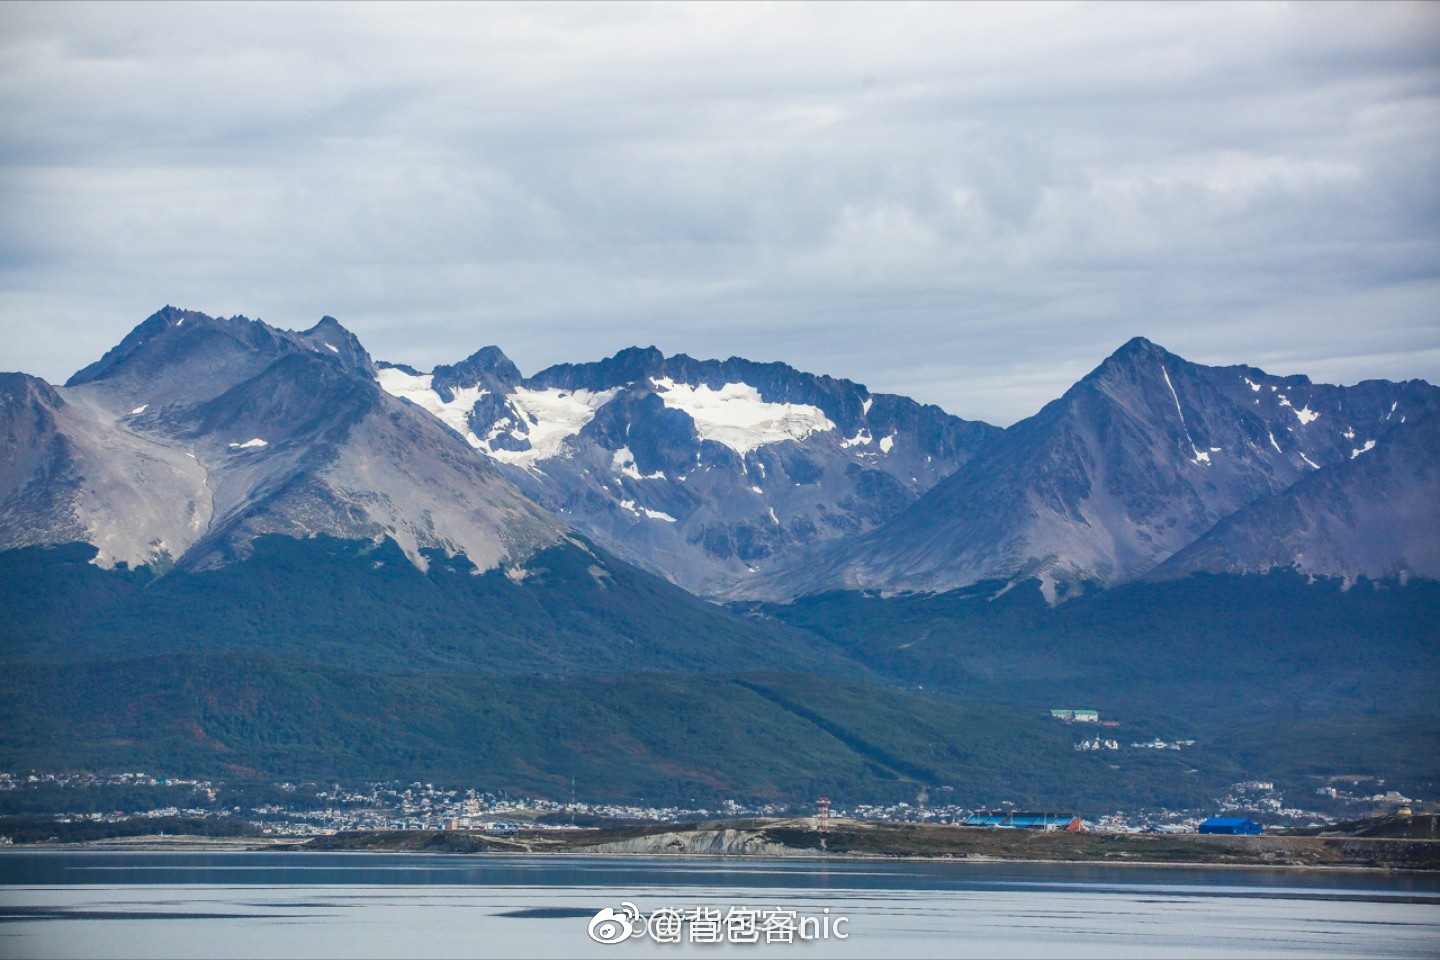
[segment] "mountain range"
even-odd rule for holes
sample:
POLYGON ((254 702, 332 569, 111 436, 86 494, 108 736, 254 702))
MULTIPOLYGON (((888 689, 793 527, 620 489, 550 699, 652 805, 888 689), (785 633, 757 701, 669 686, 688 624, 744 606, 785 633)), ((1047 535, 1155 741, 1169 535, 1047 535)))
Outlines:
MULTIPOLYGON (((0 374, 0 637, 8 690, 0 764, 167 762, 331 776, 409 762, 439 775, 500 776, 515 789, 556 790, 566 765, 588 769, 610 795, 778 790, 759 730, 807 731, 827 746, 788 773, 795 790, 903 791, 927 782, 1015 783, 1008 761, 1055 733, 1029 719, 1057 698, 1092 700, 1159 732, 1189 725, 1233 746, 1211 754, 1191 787, 1160 786, 1131 769, 1114 783, 1067 755, 1025 782, 1033 801, 1062 802, 1064 782, 1116 799, 1190 796, 1277 757, 1254 746, 1255 729, 1345 714, 1370 717, 1371 745, 1432 712, 1440 550, 1440 389, 1422 381, 1326 385, 1247 367, 1200 366, 1136 337, 1036 415, 1004 429, 781 363, 695 359, 641 347, 524 376, 496 345, 428 372, 373 359, 355 336, 330 317, 303 333, 166 306, 60 387, 22 373, 0 374), (325 760, 281 713, 302 706, 304 714, 356 717, 378 754, 334 749, 325 760), (1225 654, 1254 666, 1191 676, 1175 666, 1222 629, 1225 654), (567 729, 591 709, 634 751, 605 746, 603 762, 567 729), (490 727, 505 731, 478 767, 460 745, 490 727), (407 715, 428 730, 429 757, 396 740, 407 715), (696 759, 722 726, 735 763, 696 759), (668 692, 664 708, 635 699, 641 675, 668 692), (926 746, 895 724, 905 712, 927 717, 926 746), (978 769, 967 742, 982 728, 995 745, 978 769), (150 723, 113 698, 128 689, 150 723), (1033 658, 1036 639, 1066 656, 1033 658), (1397 678, 1388 658, 1422 666, 1397 678)), ((1401 751, 1406 776, 1433 775, 1401 751)))
POLYGON ((377 388, 372 361, 352 335, 328 318, 304 333, 291 333, 239 317, 226 320, 168 308, 147 319, 102 358, 58 388, 22 374, 7 374, 1 384, 5 443, 0 548, 78 541, 96 545, 100 564, 203 567, 244 555, 255 538, 267 534, 307 537, 322 534, 371 539, 390 537, 418 564, 425 546, 464 554, 483 569, 561 541, 566 527, 516 491, 433 417, 377 388))
POLYGON ((1435 444, 1424 442, 1429 418, 1440 408, 1440 390, 1425 382, 1368 381, 1348 388, 1314 383, 1302 376, 1276 377, 1251 367, 1206 367, 1136 337, 1040 413, 1004 430, 846 382, 746 360, 702 361, 633 348, 597 363, 552 367, 524 380, 496 346, 425 376, 410 368, 380 366, 381 384, 438 415, 491 458, 519 489, 611 549, 695 592, 716 597, 782 600, 835 588, 938 593, 986 580, 1036 581, 1051 601, 1087 584, 1106 586, 1190 570, 1242 573, 1284 568, 1339 578, 1440 577, 1432 538, 1394 535, 1395 520, 1406 530, 1440 529, 1435 444), (1377 447, 1404 477, 1405 505, 1348 466, 1377 447), (1243 510, 1268 521, 1228 524, 1224 553, 1209 549, 1206 562, 1174 557, 1243 510), (1302 511, 1280 507, 1300 480, 1329 491, 1302 511))
POLYGON ((0 549, 83 540, 100 548, 100 562, 201 567, 243 555, 255 537, 271 534, 393 540, 422 567, 422 547, 465 556, 481 570, 516 561, 576 530, 608 551, 705 597, 781 600, 834 589, 940 593, 985 580, 1036 581, 1052 602, 1073 590, 1194 571, 1245 573, 1280 568, 1343 578, 1440 577, 1434 541, 1412 532, 1440 528, 1432 417, 1440 406, 1440 389, 1422 381, 1331 386, 1246 368, 1193 364, 1140 337, 1129 341, 1061 397, 1007 430, 953 416, 938 408, 776 363, 700 360, 632 347, 600 362, 559 365, 525 378, 496 346, 427 373, 372 360, 358 340, 330 317, 299 334, 258 322, 165 308, 60 388, 18 373, 0 380, 6 447, 0 478, 0 549))
POLYGON ((1429 442, 1440 390, 1422 381, 1368 381, 1349 387, 1314 384, 1304 377, 1275 377, 1251 367, 1210 367, 1191 363, 1141 338, 1131 340, 1058 399, 1015 426, 884 527, 834 551, 826 561, 787 579, 794 593, 830 588, 942 592, 985 580, 1038 580, 1049 600, 1090 583, 1105 586, 1186 570, 1251 574, 1278 568, 1351 579, 1440 576, 1430 539, 1395 535, 1390 524, 1404 516, 1414 529, 1440 529, 1440 488, 1434 480, 1440 448, 1429 442), (1175 556, 1233 518, 1224 535, 1226 550, 1206 549, 1204 563, 1175 556), (1385 460, 1400 478, 1382 491, 1365 458, 1385 460), (1323 489, 1329 497, 1308 496, 1304 511, 1282 506, 1301 491, 1323 489), (1389 498, 1405 485, 1404 504, 1389 498), (1375 456, 1377 444, 1396 447, 1375 456))
POLYGON ((409 368, 382 365, 378 378, 386 390, 417 403, 451 425, 524 493, 625 558, 654 569, 693 592, 717 596, 754 594, 752 585, 805 560, 818 547, 851 539, 879 527, 997 438, 1001 431, 895 395, 873 394, 856 383, 803 373, 783 364, 665 357, 656 349, 631 348, 597 363, 555 366, 524 379, 496 347, 487 347, 462 363, 423 375, 409 368))

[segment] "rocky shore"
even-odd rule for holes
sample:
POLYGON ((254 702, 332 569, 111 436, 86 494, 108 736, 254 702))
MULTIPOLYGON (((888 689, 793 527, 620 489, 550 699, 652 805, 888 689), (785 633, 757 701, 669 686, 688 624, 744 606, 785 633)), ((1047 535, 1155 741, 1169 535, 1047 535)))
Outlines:
POLYGON ((316 838, 283 849, 318 850, 662 856, 849 857, 1056 861, 1110 863, 1190 864, 1272 867, 1326 867, 1418 870, 1440 870, 1440 841, 1399 837, 1310 836, 1279 835, 1241 836, 1051 832, 833 820, 823 832, 808 818, 699 823, 670 823, 599 829, 536 830, 505 837, 462 831, 344 833, 316 838))

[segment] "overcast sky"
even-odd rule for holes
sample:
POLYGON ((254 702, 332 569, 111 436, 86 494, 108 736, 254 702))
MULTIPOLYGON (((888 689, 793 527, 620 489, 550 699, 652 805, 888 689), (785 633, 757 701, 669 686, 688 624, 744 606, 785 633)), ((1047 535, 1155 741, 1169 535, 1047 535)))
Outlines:
POLYGON ((700 356, 781 360, 1004 425, 1032 413, 1136 333, 1200 363, 1244 363, 1332 382, 1440 375, 1440 5, 1328 4, 518 4, 454 5, 27 3, 0 4, 0 365, 61 382, 165 303, 303 329, 329 313, 356 332, 375 356, 428 369, 496 343, 528 374, 552 363, 598 359, 632 343, 700 356))

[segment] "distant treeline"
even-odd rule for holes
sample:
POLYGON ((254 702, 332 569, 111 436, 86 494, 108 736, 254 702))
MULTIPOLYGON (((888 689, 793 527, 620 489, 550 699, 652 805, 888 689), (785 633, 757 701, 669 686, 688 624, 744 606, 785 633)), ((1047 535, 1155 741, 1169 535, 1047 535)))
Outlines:
POLYGON ((113 838, 164 834, 209 837, 229 837, 259 835, 259 830, 248 822, 228 819, 204 819, 180 817, 130 818, 114 822, 84 821, 60 822, 52 819, 28 817, 0 817, 0 836, 9 837, 14 843, 38 843, 52 840, 63 843, 85 842, 113 838))

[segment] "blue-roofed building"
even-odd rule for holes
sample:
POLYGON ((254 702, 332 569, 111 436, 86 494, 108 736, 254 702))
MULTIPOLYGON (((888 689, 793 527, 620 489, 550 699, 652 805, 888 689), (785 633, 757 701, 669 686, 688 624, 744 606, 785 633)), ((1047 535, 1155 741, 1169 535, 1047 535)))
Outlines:
POLYGON ((1077 815, 1066 813, 1006 812, 994 812, 980 811, 969 816, 961 822, 961 826, 1022 829, 1079 831, 1081 827, 1081 820, 1077 815))
POLYGON ((1215 817, 1202 822, 1198 828, 1198 832, 1202 834, 1231 835, 1260 835, 1263 830, 1261 825, 1246 818, 1224 817, 1215 817))

